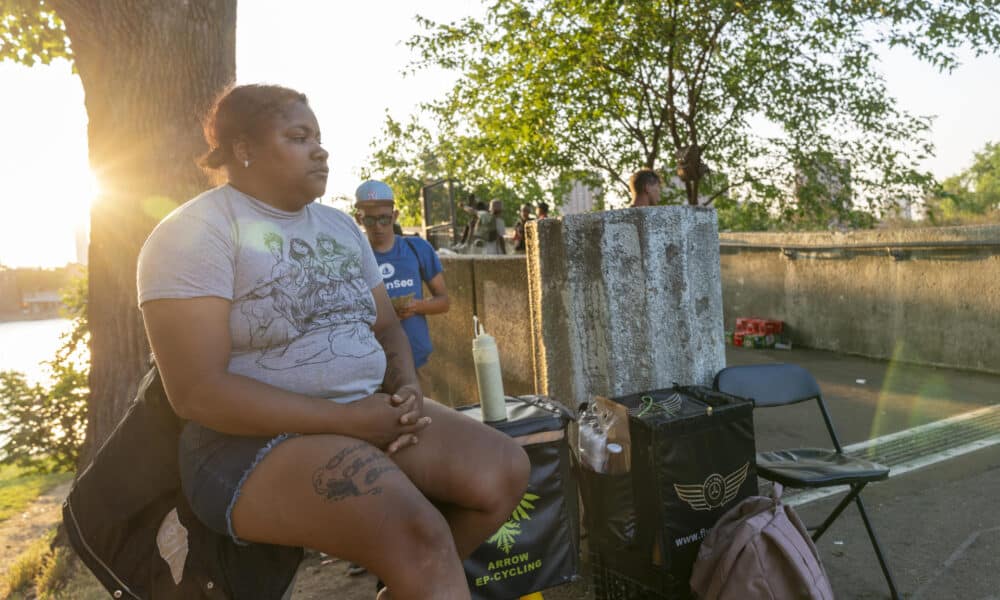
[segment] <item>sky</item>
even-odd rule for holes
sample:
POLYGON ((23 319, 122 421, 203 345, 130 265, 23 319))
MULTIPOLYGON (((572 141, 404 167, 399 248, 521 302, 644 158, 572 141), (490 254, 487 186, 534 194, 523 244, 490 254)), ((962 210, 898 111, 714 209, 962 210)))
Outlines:
MULTIPOLYGON (((413 16, 417 13, 443 22, 484 14, 479 0, 368 0, 364 2, 330 2, 322 0, 241 0, 237 7, 237 83, 265 82, 286 85, 306 93, 321 125, 331 169, 326 198, 353 194, 372 149, 371 143, 381 130, 387 111, 399 120, 414 112, 418 103, 442 96, 455 81, 455 74, 439 71, 423 71, 405 77, 401 74, 414 57, 404 42, 419 31, 413 16)), ((66 60, 31 68, 0 62, 0 265, 57 267, 76 260, 78 234, 86 227, 88 208, 98 189, 87 164, 86 123, 82 86, 66 60)), ((973 154, 990 141, 1000 141, 1000 118, 995 107, 1000 96, 1000 58, 965 56, 965 64, 952 74, 940 74, 898 50, 884 54, 883 69, 890 90, 903 108, 915 114, 937 116, 931 133, 938 155, 924 164, 940 179, 954 174, 970 165, 973 154)))

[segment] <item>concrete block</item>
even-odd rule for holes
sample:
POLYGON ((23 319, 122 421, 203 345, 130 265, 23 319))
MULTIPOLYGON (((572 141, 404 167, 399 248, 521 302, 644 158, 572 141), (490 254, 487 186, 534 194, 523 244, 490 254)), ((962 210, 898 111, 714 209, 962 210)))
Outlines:
POLYGON ((536 389, 572 406, 595 395, 616 396, 678 384, 709 384, 725 363, 718 234, 715 210, 695 207, 674 206, 637 208, 568 216, 561 220, 541 220, 527 227, 529 293, 535 363, 536 389))
MULTIPOLYGON (((526 263, 524 255, 506 255, 502 256, 480 256, 474 263, 474 279, 476 294, 476 313, 487 332, 495 338, 500 358, 504 390, 509 396, 534 393, 534 373, 530 323, 528 319, 528 293, 526 263)), ((471 354, 472 320, 470 316, 468 323, 469 335, 465 345, 471 354)))
POLYGON ((473 315, 478 315, 489 334, 495 337, 500 357, 505 392, 510 395, 534 393, 534 381, 530 327, 528 319, 528 291, 524 256, 476 256, 442 255, 441 260, 451 303, 448 313, 428 316, 428 322, 434 350, 426 366, 430 381, 426 395, 449 406, 460 406, 479 403, 472 355, 473 315))
POLYGON ((431 385, 423 392, 429 397, 448 406, 460 406, 476 402, 476 385, 471 350, 472 325, 471 316, 474 312, 475 300, 473 269, 474 262, 471 257, 455 256, 441 256, 444 276, 450 300, 449 312, 427 317, 433 350, 425 369, 429 375, 431 385))

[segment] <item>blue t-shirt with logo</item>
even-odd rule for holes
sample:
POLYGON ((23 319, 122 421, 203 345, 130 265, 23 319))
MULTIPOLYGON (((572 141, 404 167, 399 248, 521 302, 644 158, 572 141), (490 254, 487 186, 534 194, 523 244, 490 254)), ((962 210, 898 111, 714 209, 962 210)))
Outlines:
MULTIPOLYGON (((390 298, 398 297, 413 293, 418 300, 423 298, 423 281, 429 282, 442 271, 442 265, 433 247, 423 239, 415 237, 406 237, 396 235, 393 247, 385 253, 374 253, 386 289, 390 298)), ((411 345, 415 367, 422 367, 427 361, 432 349, 427 323, 424 315, 416 314, 401 322, 411 345)))

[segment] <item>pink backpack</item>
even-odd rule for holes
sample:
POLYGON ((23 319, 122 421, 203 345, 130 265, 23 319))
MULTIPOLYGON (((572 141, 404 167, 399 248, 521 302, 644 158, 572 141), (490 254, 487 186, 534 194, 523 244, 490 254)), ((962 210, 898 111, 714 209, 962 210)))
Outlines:
POLYGON ((734 600, 767 599, 779 600, 808 599, 832 600, 834 596, 817 551, 806 529, 794 511, 780 502, 782 486, 776 483, 771 497, 753 496, 745 499, 724 514, 702 542, 689 582, 697 598, 708 600, 734 600))

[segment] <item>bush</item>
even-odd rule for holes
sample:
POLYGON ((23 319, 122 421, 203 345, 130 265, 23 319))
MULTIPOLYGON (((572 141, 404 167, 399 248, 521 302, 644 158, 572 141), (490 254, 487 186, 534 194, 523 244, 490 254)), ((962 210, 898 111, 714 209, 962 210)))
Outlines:
POLYGON ((87 401, 86 374, 70 369, 58 374, 52 388, 46 389, 37 384, 29 385, 22 374, 10 371, 0 372, 0 412, 6 419, 0 427, 0 436, 4 441, 0 463, 11 464, 39 472, 50 472, 74 469, 86 431, 87 401))
POLYGON ((4 416, 0 424, 0 464, 13 464, 39 472, 56 472, 74 469, 85 437, 87 418, 89 361, 86 355, 88 336, 86 302, 87 283, 85 278, 78 278, 62 294, 67 316, 73 320, 73 327, 62 339, 62 343, 54 358, 46 363, 51 375, 51 382, 48 387, 29 384, 22 374, 10 371, 0 372, 0 415, 4 416))

